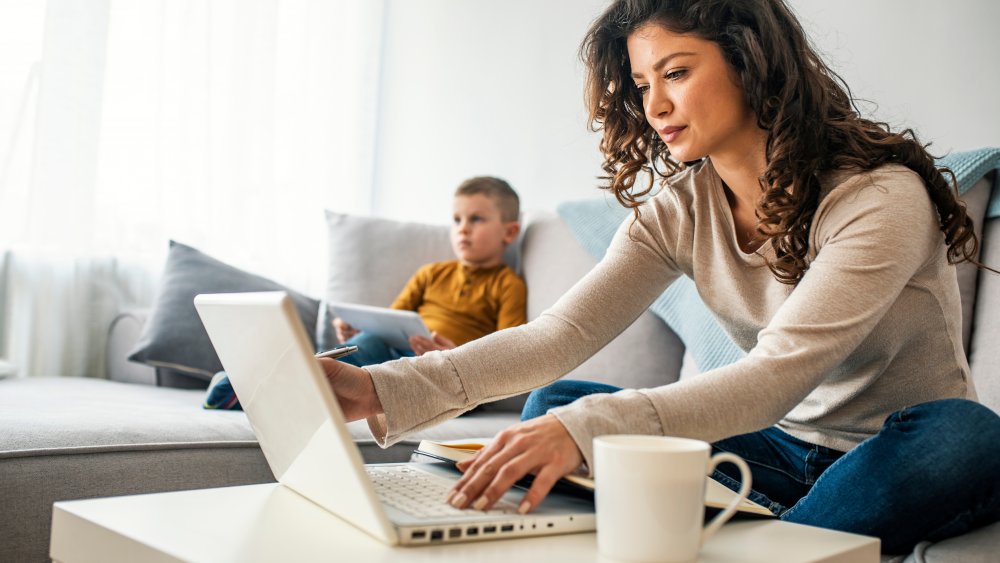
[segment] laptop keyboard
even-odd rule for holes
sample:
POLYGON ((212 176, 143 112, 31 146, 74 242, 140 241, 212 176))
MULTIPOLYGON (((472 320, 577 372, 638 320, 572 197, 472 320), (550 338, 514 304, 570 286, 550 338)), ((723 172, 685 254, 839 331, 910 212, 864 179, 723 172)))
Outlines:
POLYGON ((517 514, 517 506, 510 502, 502 500, 498 502, 488 511, 480 511, 472 509, 457 509, 445 502, 447 495, 455 481, 404 465, 383 467, 377 466, 364 466, 376 492, 384 504, 414 516, 423 518, 476 515, 517 514))

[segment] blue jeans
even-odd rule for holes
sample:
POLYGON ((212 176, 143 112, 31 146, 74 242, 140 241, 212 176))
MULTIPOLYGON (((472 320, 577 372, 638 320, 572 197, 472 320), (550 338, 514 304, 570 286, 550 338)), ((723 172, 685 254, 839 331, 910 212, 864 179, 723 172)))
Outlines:
POLYGON ((340 361, 360 367, 378 364, 397 359, 415 355, 411 350, 401 350, 388 346, 381 338, 361 332, 348 340, 345 344, 358 346, 358 351, 338 359, 340 361))
MULTIPOLYGON (((744 458, 751 468, 753 480, 752 500, 767 507, 781 520, 880 537, 884 554, 908 553, 921 540, 939 541, 1000 520, 1000 416, 976 402, 960 399, 944 399, 916 405, 891 414, 877 434, 846 453, 801 441, 774 427, 714 442, 712 450, 732 452, 744 458)), ((531 419, 585 395, 619 391, 617 387, 598 383, 562 380, 532 393, 525 404, 521 420, 531 419)), ((733 489, 738 489, 738 471, 730 464, 723 464, 712 477, 733 489)))

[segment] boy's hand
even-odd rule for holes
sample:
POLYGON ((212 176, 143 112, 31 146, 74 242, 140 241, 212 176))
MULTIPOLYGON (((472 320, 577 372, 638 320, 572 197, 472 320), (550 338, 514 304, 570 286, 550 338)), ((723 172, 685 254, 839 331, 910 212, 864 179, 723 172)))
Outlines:
POLYGON ((335 330, 338 339, 340 343, 344 343, 352 337, 356 335, 359 331, 339 317, 332 319, 332 324, 335 330))
POLYGON ((432 332, 432 340, 422 336, 413 336, 409 338, 410 345, 417 356, 422 355, 427 352, 437 350, 447 350, 455 348, 457 345, 452 341, 446 337, 436 332, 432 332))
POLYGON ((370 375, 367 370, 328 358, 320 358, 318 360, 337 399, 345 418, 349 421, 362 419, 382 413, 383 409, 370 375))

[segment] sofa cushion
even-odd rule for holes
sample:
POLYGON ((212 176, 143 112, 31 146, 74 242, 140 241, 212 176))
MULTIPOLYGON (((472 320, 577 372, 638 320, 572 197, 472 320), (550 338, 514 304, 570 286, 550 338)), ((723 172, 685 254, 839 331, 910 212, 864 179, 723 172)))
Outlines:
POLYGON ((222 370, 222 365, 210 341, 193 304, 194 297, 201 293, 253 292, 258 291, 287 291, 291 297, 311 339, 315 342, 315 330, 319 302, 263 277, 249 273, 222 262, 186 245, 170 240, 170 248, 151 316, 128 359, 160 368, 165 368, 207 381, 217 372, 222 370))
MULTIPOLYGON (((961 298, 962 314, 963 345, 968 355, 970 351, 972 326, 975 310, 978 274, 978 268, 973 264, 964 261, 956 266, 958 280, 961 298)), ((968 216, 973 219, 975 233, 979 241, 983 242, 983 226, 988 205, 991 197, 992 183, 991 175, 987 175, 976 182, 967 191, 962 194, 962 200, 966 203, 968 216)), ((981 255, 982 243, 980 249, 980 254, 976 256, 977 260, 981 255)))
MULTIPOLYGON (((1000 275, 982 269, 979 275, 969 354, 971 373, 979 401, 1000 414, 1000 348, 997 344, 1000 340, 1000 275)), ((1000 217, 989 220, 984 226, 983 245, 980 262, 1000 271, 1000 217)))

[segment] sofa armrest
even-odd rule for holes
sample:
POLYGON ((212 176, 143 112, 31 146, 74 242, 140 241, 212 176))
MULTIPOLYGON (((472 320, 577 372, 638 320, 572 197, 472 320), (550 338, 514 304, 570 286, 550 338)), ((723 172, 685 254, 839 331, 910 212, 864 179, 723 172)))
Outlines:
POLYGON ((147 310, 134 310, 121 313, 112 321, 109 330, 106 353, 108 376, 112 381, 157 385, 156 371, 153 367, 130 361, 126 358, 138 340, 149 313, 147 310))

